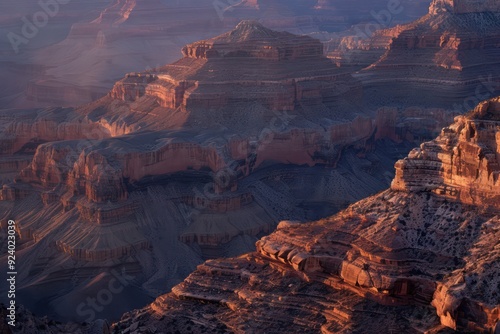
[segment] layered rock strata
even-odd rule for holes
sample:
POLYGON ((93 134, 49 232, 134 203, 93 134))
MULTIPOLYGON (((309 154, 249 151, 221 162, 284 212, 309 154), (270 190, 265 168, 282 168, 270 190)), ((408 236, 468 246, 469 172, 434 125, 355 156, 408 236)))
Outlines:
POLYGON ((420 148, 412 150, 407 159, 401 161, 396 164, 396 177, 391 185, 393 189, 412 191, 432 191, 467 204, 478 205, 494 209, 500 208, 499 168, 498 164, 500 155, 498 133, 500 126, 497 110, 500 106, 500 99, 495 99, 480 103, 470 114, 463 116, 458 116, 453 125, 444 129, 439 137, 434 141, 422 144, 420 148))
MULTIPOLYGON (((105 288, 107 274, 121 265, 134 280, 131 293, 138 295, 128 304, 113 300, 113 306, 104 310, 102 317, 115 317, 126 309, 140 306, 186 277, 204 258, 236 255, 249 251, 257 238, 270 233, 281 219, 308 220, 332 214, 352 202, 386 187, 392 176, 384 173, 406 146, 383 141, 397 128, 384 115, 379 123, 374 114, 353 110, 361 93, 360 83, 322 54, 321 43, 311 38, 272 31, 255 22, 245 20, 230 32, 210 40, 187 46, 185 57, 175 63, 143 73, 132 74, 121 80, 107 96, 79 108, 52 108, 2 113, 0 158, 5 162, 0 198, 3 221, 14 218, 25 262, 19 282, 23 294, 43 284, 46 294, 26 299, 27 307, 36 311, 40 301, 50 300, 43 312, 59 319, 86 320, 67 303, 81 293, 94 294, 105 288), (200 45, 209 44, 215 56, 201 55, 200 45)), ((403 129, 399 134, 404 140, 411 131, 403 129)))
MULTIPOLYGON (((296 1, 292 3, 280 0, 268 1, 221 1, 187 0, 180 2, 160 0, 131 1, 127 0, 93 1, 74 0, 59 7, 59 15, 51 19, 50 30, 45 29, 29 47, 21 46, 23 58, 14 53, 7 37, 0 42, 0 47, 8 58, 3 75, 16 76, 17 80, 4 85, 5 98, 0 100, 3 105, 11 107, 35 107, 53 105, 73 106, 92 101, 106 94, 116 80, 122 77, 123 73, 151 68, 173 61, 180 55, 179 49, 186 44, 222 33, 243 19, 258 19, 268 27, 300 34, 323 35, 325 31, 341 31, 358 22, 372 19, 370 11, 375 8, 381 10, 387 8, 387 0, 368 1, 358 0, 352 6, 338 0, 317 3, 313 1, 296 1), (36 65, 39 69, 34 74, 26 69, 36 65)), ((41 7, 29 1, 24 1, 15 6, 7 4, 0 7, 2 13, 10 13, 0 17, 0 29, 5 36, 12 31, 19 34, 22 26, 21 16, 39 12, 41 7)), ((423 14, 421 3, 426 0, 414 1, 402 0, 405 10, 398 18, 398 22, 407 22, 411 18, 423 14)))
POLYGON ((360 87, 346 71, 340 71, 327 59, 323 55, 323 46, 319 41, 305 36, 297 36, 284 32, 272 31, 253 21, 242 21, 233 31, 206 41, 202 41, 186 46, 183 50, 184 58, 173 64, 161 68, 148 74, 130 74, 115 86, 111 93, 111 97, 128 101, 136 101, 145 96, 154 97, 161 106, 175 109, 190 110, 202 108, 210 110, 227 108, 232 106, 240 108, 245 105, 256 104, 270 110, 291 111, 301 106, 307 106, 320 103, 331 104, 349 95, 353 101, 360 92, 360 87))
POLYGON ((498 59, 500 8, 497 1, 482 2, 452 1, 436 1, 431 3, 428 14, 409 24, 397 25, 396 27, 367 33, 361 28, 353 32, 354 36, 347 36, 337 43, 337 50, 330 55, 339 65, 366 65, 372 63, 355 76, 363 82, 367 105, 396 106, 431 106, 444 108, 464 113, 482 100, 494 97, 499 94, 500 65, 498 59))
POLYGON ((194 333, 214 329, 226 332, 246 332, 253 331, 331 333, 396 331, 408 333, 447 332, 446 328, 465 333, 492 333, 498 330, 500 321, 499 284, 499 212, 495 175, 499 172, 497 140, 500 132, 500 97, 482 103, 467 116, 457 117, 454 124, 444 129, 437 139, 426 144, 396 164, 397 174, 390 189, 361 201, 332 217, 305 224, 292 221, 281 221, 276 232, 257 241, 255 253, 228 260, 211 260, 202 265, 182 283, 144 309, 128 313, 114 327, 120 331, 137 324, 144 328, 184 330, 189 326, 194 333), (376 324, 369 321, 371 316, 377 316, 376 324))

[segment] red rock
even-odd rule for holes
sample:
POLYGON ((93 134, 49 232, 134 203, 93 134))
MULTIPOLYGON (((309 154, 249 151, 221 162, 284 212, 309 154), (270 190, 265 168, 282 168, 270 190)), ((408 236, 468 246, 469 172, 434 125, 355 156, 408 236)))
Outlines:
POLYGON ((435 141, 423 144, 421 149, 411 152, 408 158, 396 164, 397 174, 391 189, 356 203, 338 214, 319 221, 303 224, 281 222, 276 232, 259 240, 256 245, 257 252, 233 259, 211 260, 200 266, 182 283, 141 311, 131 314, 113 327, 122 328, 141 319, 157 328, 186 329, 184 319, 202 312, 206 317, 193 331, 200 332, 219 326, 230 331, 262 331, 264 327, 268 333, 314 331, 333 332, 346 329, 368 333, 383 331, 380 326, 401 332, 426 331, 434 331, 445 326, 456 330, 489 333, 498 329, 500 306, 498 292, 500 268, 498 264, 499 252, 498 198, 493 195, 497 186, 489 182, 500 167, 496 162, 500 119, 499 98, 481 103, 470 115, 458 117, 435 141), (454 186, 461 187, 455 195, 434 190, 454 186), (371 312, 377 312, 378 322, 368 326, 366 322, 371 312), (463 152, 455 158, 449 158, 458 148, 463 152), (389 313, 393 322, 386 322, 389 313))
MULTIPOLYGON (((328 201, 325 211, 330 213, 351 200, 381 189, 386 185, 375 174, 393 161, 373 155, 378 165, 367 160, 365 165, 357 167, 354 150, 366 150, 377 129, 369 114, 352 108, 361 98, 360 83, 322 54, 321 43, 315 39, 272 31, 254 22, 244 22, 232 31, 212 40, 213 49, 247 54, 244 58, 231 56, 202 58, 185 57, 174 63, 143 73, 128 74, 107 96, 78 108, 55 108, 1 113, 0 154, 1 161, 15 161, 2 176, 0 204, 3 219, 16 219, 19 234, 28 275, 20 279, 19 285, 25 287, 42 286, 53 295, 45 311, 66 315, 71 296, 93 288, 97 292, 106 284, 103 274, 122 264, 139 278, 141 295, 158 295, 190 273, 202 259, 242 253, 252 248, 257 236, 270 233, 282 218, 305 219, 312 211, 308 206, 328 201), (67 268, 81 269, 82 275, 69 278, 67 268), (70 281, 72 289, 60 289, 60 281, 70 281), (262 53, 268 43, 279 52, 262 53), (171 281, 166 285, 159 278, 171 274, 171 281), (297 169, 314 168, 304 175, 298 175, 297 169), (47 267, 46 260, 55 264, 47 267)), ((116 299, 106 312, 120 313, 126 305, 116 299)), ((138 308, 144 300, 133 300, 138 308)), ((319 264, 313 262, 307 265, 312 268, 319 264)), ((29 302, 39 302, 34 296, 29 302)))

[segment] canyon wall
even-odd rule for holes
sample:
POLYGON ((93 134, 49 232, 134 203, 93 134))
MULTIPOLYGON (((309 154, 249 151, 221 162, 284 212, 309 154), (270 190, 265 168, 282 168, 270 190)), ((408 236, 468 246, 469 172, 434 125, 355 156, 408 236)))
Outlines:
POLYGON ((437 139, 427 143, 396 164, 397 173, 392 188, 358 202, 334 216, 305 224, 297 221, 282 221, 275 232, 256 242, 256 252, 232 259, 211 260, 201 265, 183 282, 142 310, 127 313, 114 327, 125 330, 139 322, 145 326, 186 330, 190 319, 202 312, 203 320, 189 327, 195 332, 203 332, 210 328, 219 328, 228 331, 260 331, 264 328, 271 333, 288 332, 297 333, 307 330, 335 333, 344 330, 372 333, 389 330, 409 333, 441 331, 447 327, 459 332, 492 333, 498 330, 500 306, 498 302, 499 266, 498 240, 500 231, 498 220, 497 174, 500 170, 497 163, 500 113, 500 99, 496 98, 482 103, 468 115, 457 117, 452 125, 444 129, 437 139), (377 313, 377 324, 366 326, 369 312, 377 313), (393 320, 385 324, 387 314, 393 320), (458 192, 449 191, 453 187, 459 188, 458 192))
MULTIPOLYGON (((87 285, 89 278, 100 290, 105 273, 121 265, 134 276, 139 296, 159 295, 188 275, 203 259, 241 254, 252 249, 257 238, 272 231, 281 219, 305 221, 331 215, 354 201, 385 188, 393 175, 388 170, 410 141, 428 138, 449 116, 444 110, 420 108, 364 110, 361 105, 363 89, 359 80, 320 53, 318 41, 272 31, 255 22, 247 21, 214 40, 212 50, 232 51, 216 56, 187 54, 175 63, 128 75, 106 96, 78 108, 51 108, 2 114, 2 158, 10 172, 2 178, 0 207, 5 219, 15 217, 26 260, 20 285, 29 289, 42 286, 51 294, 50 301, 45 295, 27 300, 35 306, 45 300, 51 312, 66 312, 64 304, 78 293, 88 294, 87 285), (70 282, 61 289, 60 281, 70 282)), ((362 285, 348 294, 352 297, 370 288, 374 299, 384 303, 410 303, 417 299, 429 299, 428 281, 421 277, 412 282, 396 277, 392 262, 399 261, 408 267, 415 258, 405 253, 401 260, 392 260, 392 254, 383 254, 373 268, 389 263, 388 272, 372 282, 356 279, 357 253, 353 251, 352 260, 341 261, 335 256, 307 260, 302 250, 297 258, 274 254, 272 237, 259 243, 258 261, 274 260, 299 272, 324 268, 333 274, 327 277, 329 289, 337 289, 333 273, 340 275, 351 285, 362 285), (418 294, 408 293, 414 285, 423 281, 424 291, 418 294)), ((331 331, 347 322, 352 315, 343 308, 333 316, 345 316, 341 324, 330 323, 331 331)), ((109 309, 115 313, 126 308, 117 299, 109 309)), ((145 301, 138 297, 133 307, 145 301)), ((359 250, 365 257, 369 250, 359 250)), ((332 300, 332 307, 340 306, 332 300)))

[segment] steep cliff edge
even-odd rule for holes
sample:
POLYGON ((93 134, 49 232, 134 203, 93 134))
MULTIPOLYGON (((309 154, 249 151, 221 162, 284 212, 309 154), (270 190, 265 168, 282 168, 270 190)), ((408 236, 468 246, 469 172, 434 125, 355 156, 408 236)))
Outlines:
POLYGON ((202 332, 209 330, 236 333, 255 331, 301 333, 396 332, 413 333, 434 332, 446 333, 448 328, 464 333, 492 333, 498 330, 500 316, 499 289, 500 257, 499 240, 500 232, 496 176, 500 171, 498 141, 500 134, 500 97, 482 103, 470 114, 456 118, 455 123, 444 129, 437 139, 426 144, 396 164, 397 174, 390 189, 361 201, 332 217, 305 224, 288 221, 281 222, 276 232, 257 241, 257 252, 233 259, 209 261, 202 265, 184 281, 145 309, 128 313, 113 327, 125 331, 132 326, 153 330, 172 330, 202 332))

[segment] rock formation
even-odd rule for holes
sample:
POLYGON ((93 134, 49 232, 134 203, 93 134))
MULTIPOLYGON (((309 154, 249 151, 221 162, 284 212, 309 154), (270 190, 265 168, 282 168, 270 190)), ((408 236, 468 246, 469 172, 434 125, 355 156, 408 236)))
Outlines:
MULTIPOLYGON (((127 74, 105 97, 78 108, 50 108, 1 112, 0 151, 1 172, 0 205, 3 220, 15 219, 24 259, 19 282, 23 294, 43 284, 45 294, 25 300, 26 306, 38 313, 38 301, 51 301, 43 311, 58 319, 84 321, 86 317, 69 302, 81 295, 94 295, 105 289, 111 271, 122 268, 135 282, 125 293, 139 295, 135 299, 113 298, 113 307, 105 308, 99 317, 115 318, 125 310, 141 306, 182 280, 205 258, 237 255, 251 250, 257 238, 270 233, 281 219, 306 221, 333 214, 350 203, 387 187, 392 176, 388 169, 419 133, 395 121, 390 110, 371 114, 355 107, 361 97, 360 82, 323 55, 321 43, 314 39, 271 30, 254 21, 243 21, 232 31, 212 39, 187 45, 184 57, 175 63, 144 72, 127 74)), ((437 123, 428 126, 431 134, 437 123)))
MULTIPOLYGON (((214 1, 196 0, 172 1, 168 0, 114 1, 87 0, 74 0, 66 4, 61 4, 55 17, 50 16, 50 25, 40 29, 40 33, 26 45, 21 44, 21 53, 15 54, 7 38, 0 40, 0 51, 2 55, 2 75, 10 78, 1 88, 4 93, 0 97, 1 106, 21 108, 53 106, 75 106, 92 101, 106 94, 112 86, 124 73, 152 68, 174 61, 180 54, 179 50, 186 44, 222 33, 243 19, 257 19, 265 25, 274 29, 285 30, 297 34, 308 34, 319 36, 346 29, 353 24, 373 18, 370 13, 371 9, 384 10, 387 6, 387 0, 353 0, 349 5, 341 0, 321 1, 285 1, 281 0, 247 1, 218 0, 214 1)), ((23 24, 22 17, 27 16, 30 20, 32 15, 43 10, 37 2, 21 0, 14 4, 4 3, 0 5, 0 31, 3 37, 11 31, 20 34, 23 24)), ((423 14, 420 4, 426 0, 401 0, 405 9, 396 22, 403 23, 423 14)))
POLYGON ((492 333, 498 331, 500 320, 499 208, 497 176, 500 171, 498 141, 500 134, 500 97, 482 103, 466 116, 457 117, 452 125, 443 129, 439 137, 415 150, 396 164, 396 176, 390 189, 356 203, 334 216, 306 224, 290 221, 281 221, 276 232, 256 242, 256 252, 232 259, 211 260, 201 265, 182 283, 144 309, 126 314, 113 328, 126 332, 132 325, 153 331, 171 330, 198 332, 217 331, 221 332, 316 333, 363 333, 396 332, 401 333, 446 332, 445 327, 463 333, 492 333))
POLYGON ((310 37, 294 35, 286 32, 277 32, 266 28, 258 22, 246 21, 242 21, 236 27, 236 29, 218 37, 206 41, 202 41, 186 46, 183 50, 184 57, 205 59, 212 58, 239 58, 244 57, 259 58, 278 61, 283 60, 294 60, 310 58, 317 58, 323 56, 323 46, 321 42, 310 37))
POLYGON ((406 160, 399 161, 396 165, 396 176, 391 188, 409 191, 433 191, 464 203, 474 205, 481 205, 487 208, 500 209, 499 166, 498 127, 500 119, 496 113, 500 106, 498 99, 480 103, 471 113, 465 116, 458 116, 452 126, 444 129, 439 137, 434 141, 422 144, 419 149, 414 149, 406 160))
MULTIPOLYGON (((147 74, 135 73, 130 74, 113 88, 110 97, 127 101, 138 101, 143 97, 154 97, 160 106, 174 109, 180 107, 182 111, 210 110, 211 115, 203 123, 223 117, 223 126, 232 127, 236 126, 228 122, 233 118, 233 122, 241 122, 252 109, 261 108, 277 111, 293 111, 299 109, 310 108, 314 105, 325 104, 330 107, 341 99, 350 104, 360 98, 360 85, 345 71, 339 70, 327 59, 323 57, 322 44, 317 40, 307 37, 271 31, 256 22, 243 21, 233 31, 210 40, 197 42, 183 48, 184 58, 174 63, 147 74), (235 110, 236 116, 224 117, 221 113, 226 109, 235 110)), ((199 112, 198 118, 204 116, 199 112)), ((208 111, 203 113, 208 116, 208 111)))
POLYGON ((340 64, 354 61, 366 65, 379 55, 379 59, 356 75, 363 83, 367 104, 385 106, 433 106, 464 113, 481 101, 498 95, 500 70, 498 47, 500 40, 500 7, 497 1, 486 1, 480 2, 436 0, 431 3, 428 14, 413 22, 367 35, 361 30, 355 37, 346 37, 338 51, 331 55, 340 64))

